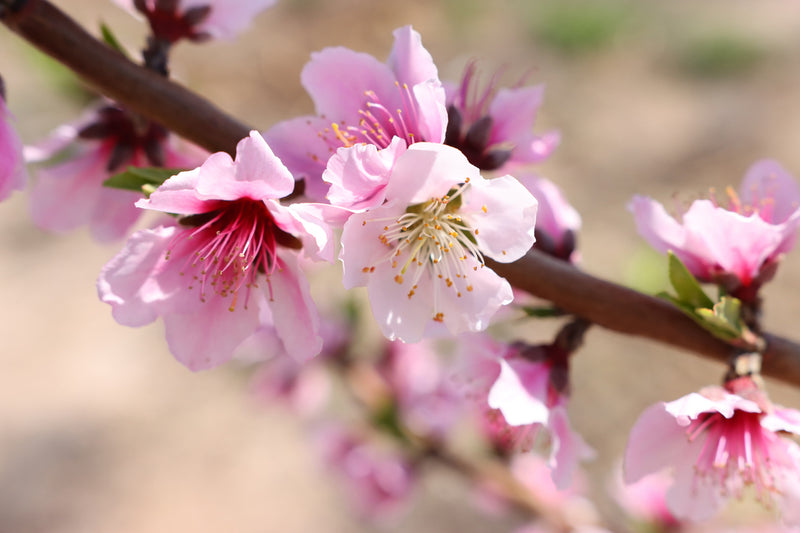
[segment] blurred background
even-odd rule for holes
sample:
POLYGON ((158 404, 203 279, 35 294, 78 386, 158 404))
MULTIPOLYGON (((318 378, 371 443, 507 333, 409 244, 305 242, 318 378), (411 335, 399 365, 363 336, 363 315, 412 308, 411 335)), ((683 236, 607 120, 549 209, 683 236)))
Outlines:
MULTIPOLYGON (((666 261, 644 246, 625 207, 633 193, 648 194, 666 203, 687 202, 730 184, 736 187, 751 162, 764 157, 776 158, 790 171, 800 176, 800 3, 775 0, 638 1, 606 0, 407 0, 403 2, 285 0, 261 14, 237 42, 178 45, 171 65, 174 77, 258 129, 313 110, 298 78, 311 52, 339 44, 385 59, 392 45, 391 30, 412 23, 437 62, 442 80, 458 80, 468 59, 478 58, 485 73, 503 67, 510 82, 529 72, 529 82, 548 86, 536 130, 560 129, 563 143, 539 171, 560 185, 583 217, 580 245, 583 269, 650 292, 664 288, 666 261)), ((26 195, 17 193, 0 206, 0 533, 156 532, 455 531, 510 531, 521 518, 487 516, 475 508, 460 477, 432 468, 406 512, 383 526, 360 523, 312 452, 302 423, 291 413, 253 399, 248 374, 230 366, 194 375, 169 356, 160 323, 136 330, 118 326, 94 292, 97 272, 119 247, 93 244, 85 229, 63 236, 48 235, 30 224, 26 195)), ((607 516, 616 513, 606 494, 607 478, 634 420, 647 404, 672 399, 720 379, 724 367, 688 354, 599 330, 589 332, 587 344, 574 360, 571 413, 575 424, 600 457, 588 467, 593 490, 607 516)), ((73 76, 3 28, 0 32, 0 68, 23 141, 36 142, 59 124, 75 119, 91 98, 73 76)), ((773 283, 764 290, 766 329, 796 338, 800 265, 797 253, 786 259, 773 283)), ((54 1, 97 35, 103 20, 132 52, 142 47, 146 27, 107 0, 54 1)), ((800 409, 800 393, 770 381, 770 393, 776 402, 800 409)), ((736 505, 730 516, 763 512, 736 505)))

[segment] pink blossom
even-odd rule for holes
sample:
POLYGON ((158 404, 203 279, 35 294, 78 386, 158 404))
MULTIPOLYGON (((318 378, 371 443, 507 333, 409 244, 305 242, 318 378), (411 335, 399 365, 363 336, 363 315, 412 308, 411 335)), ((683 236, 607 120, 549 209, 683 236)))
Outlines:
POLYGON ((576 250, 576 235, 581 226, 581 218, 579 214, 568 202, 559 188, 552 182, 544 178, 532 175, 524 175, 517 178, 536 198, 539 203, 536 226, 536 241, 535 248, 555 257, 569 261, 576 262, 579 255, 576 250))
POLYGON ((634 483, 649 475, 667 468, 673 469, 674 481, 665 496, 670 510, 678 519, 703 520, 714 515, 728 498, 742 496, 746 487, 752 487, 759 501, 770 508, 774 503, 783 510, 783 519, 790 525, 800 524, 800 446, 780 433, 800 435, 800 412, 749 399, 719 387, 710 387, 697 393, 692 393, 672 402, 657 404, 646 409, 632 429, 625 455, 624 478, 627 483, 634 483))
POLYGON ((129 239, 124 250, 108 263, 100 275, 98 289, 101 299, 111 305, 114 318, 123 325, 142 326, 161 316, 164 320, 168 345, 178 360, 193 370, 211 368, 229 359, 236 348, 267 324, 273 326, 286 352, 301 360, 319 353, 322 342, 318 334, 318 315, 309 294, 308 284, 298 265, 298 247, 311 258, 333 260, 330 229, 323 223, 318 208, 307 204, 282 205, 276 200, 290 193, 294 183, 291 175, 256 131, 249 136, 238 143, 235 161, 222 152, 211 155, 201 167, 172 176, 145 200, 139 200, 136 205, 143 208, 181 215, 176 224, 138 232, 129 239))
POLYGON ((275 4, 275 0, 113 0, 119 5, 131 12, 144 14, 148 20, 155 36, 172 44, 184 37, 197 42, 209 38, 226 39, 230 40, 246 28, 257 14, 275 4))
POLYGON ((387 62, 383 63, 371 56, 341 47, 327 48, 314 54, 301 73, 301 81, 314 102, 316 115, 296 118, 278 124, 265 133, 267 140, 298 180, 304 180, 304 193, 310 198, 321 201, 329 188, 320 178, 328 160, 337 148, 365 143, 381 149, 388 147, 396 136, 407 145, 420 141, 443 142, 446 124, 445 94, 432 58, 422 44, 420 35, 408 25, 394 31, 394 45, 387 62))
POLYGON ((394 450, 381 448, 359 436, 340 427, 330 425, 320 429, 316 436, 316 443, 326 464, 343 481, 346 488, 343 492, 348 495, 360 514, 366 518, 374 520, 385 518, 399 510, 402 505, 409 497, 415 485, 417 476, 414 468, 410 461, 394 450))
POLYGON ((462 357, 464 366, 460 373, 465 385, 466 394, 477 404, 483 429, 495 447, 506 453, 516 449, 527 451, 543 443, 549 448, 549 464, 553 481, 559 490, 567 488, 572 481, 579 461, 591 457, 593 452, 572 428, 567 415, 568 391, 566 360, 552 351, 553 346, 514 344, 509 346, 498 343, 485 336, 471 336, 464 339, 462 357))
POLYGON ((451 334, 485 329, 498 308, 513 301, 510 284, 484 265, 484 255, 501 262, 515 261, 532 246, 537 203, 534 197, 513 177, 505 176, 488 181, 469 163, 461 152, 449 146, 432 143, 415 143, 400 155, 393 166, 385 190, 385 203, 351 216, 344 225, 340 258, 344 265, 344 287, 367 286, 373 313, 384 335, 413 343, 445 326, 451 334))
POLYGON ((22 155, 22 144, 11 124, 11 118, 0 90, 0 201, 9 197, 13 190, 23 190, 27 181, 27 173, 22 155))
POLYGON ((747 172, 738 195, 732 190, 727 191, 730 198, 727 208, 722 206, 712 199, 694 201, 679 222, 668 214, 662 205, 649 198, 636 196, 628 206, 634 215, 638 231, 653 247, 662 252, 673 251, 700 281, 724 283, 728 290, 738 296, 737 292, 755 291, 774 274, 774 268, 781 256, 793 247, 800 218, 800 189, 795 179, 773 160, 763 160, 754 164, 747 172))
POLYGON ((441 440, 446 438, 448 431, 453 427, 461 413, 460 396, 446 376, 434 345, 429 341, 410 344, 395 341, 388 342, 385 358, 381 360, 379 369, 391 391, 403 424, 415 434, 441 440))
POLYGON ((133 204, 143 196, 136 192, 104 187, 103 182, 115 173, 123 170, 128 166, 159 166, 171 168, 192 168, 202 161, 204 154, 200 149, 186 144, 181 145, 161 126, 152 122, 140 124, 128 113, 119 107, 108 105, 90 113, 76 124, 61 126, 47 139, 38 145, 26 148, 26 157, 31 161, 44 161, 63 151, 67 160, 39 170, 36 183, 31 194, 31 212, 34 222, 43 229, 56 232, 66 232, 88 223, 93 238, 102 242, 112 241, 124 237, 143 212, 133 204))
POLYGON ((520 85, 510 88, 497 88, 497 74, 485 86, 480 87, 477 65, 474 61, 468 64, 459 86, 446 86, 448 118, 445 143, 461 149, 472 163, 482 170, 492 170, 506 168, 512 165, 538 163, 550 155, 560 142, 560 135, 554 131, 539 135, 533 134, 533 125, 545 88, 541 85, 524 87, 520 85))

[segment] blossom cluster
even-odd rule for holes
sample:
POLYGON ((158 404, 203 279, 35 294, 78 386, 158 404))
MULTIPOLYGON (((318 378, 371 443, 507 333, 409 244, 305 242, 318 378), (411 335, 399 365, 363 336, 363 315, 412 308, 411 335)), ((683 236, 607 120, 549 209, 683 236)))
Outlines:
MULTIPOLYGON (((97 241, 126 241, 100 272, 96 289, 118 323, 136 328, 162 319, 169 351, 191 371, 209 370, 235 358, 259 363, 254 386, 260 395, 283 401, 311 419, 325 402, 331 387, 322 366, 335 368, 355 381, 367 379, 374 398, 361 399, 376 427, 405 444, 422 442, 431 455, 465 417, 470 419, 495 456, 507 460, 523 485, 538 480, 530 489, 554 508, 581 505, 579 464, 595 454, 569 420, 571 357, 581 346, 590 322, 571 315, 552 340, 534 342, 496 338, 490 326, 508 317, 539 312, 491 266, 519 260, 533 248, 573 268, 581 260, 576 241, 582 220, 556 184, 539 175, 535 166, 553 153, 561 140, 558 132, 533 133, 543 86, 500 87, 497 75, 482 83, 477 62, 469 62, 459 83, 444 82, 420 35, 408 25, 393 32, 394 43, 386 61, 339 46, 314 53, 299 77, 314 105, 314 114, 291 118, 239 140, 235 154, 208 153, 177 138, 164 126, 109 100, 92 107, 81 119, 58 128, 50 138, 23 150, 0 92, 0 201, 29 182, 23 162, 42 163, 30 188, 32 219, 44 229, 61 232, 86 225, 97 241), (364 288, 373 320, 381 334, 370 374, 361 367, 366 358, 353 338, 356 319, 346 324, 319 304, 310 280, 319 263, 341 263, 343 289, 364 288), (145 229, 132 230, 146 212, 153 214, 145 229), (544 460, 516 451, 543 452, 544 460)), ((646 410, 633 427, 623 463, 625 483, 633 484, 670 469, 675 481, 661 485, 655 519, 671 527, 685 520, 707 520, 729 499, 752 487, 761 502, 779 508, 786 523, 800 524, 800 447, 786 435, 800 435, 800 412, 770 403, 755 367, 743 371, 734 363, 722 384, 646 410)), ((696 298, 685 302, 686 283, 678 287, 678 305, 706 327, 759 334, 760 290, 793 246, 800 223, 800 185, 778 162, 763 159, 749 169, 739 191, 695 201, 675 219, 657 201, 638 195, 629 204, 639 233, 658 251, 671 253, 686 271, 696 298), (698 283, 714 283, 720 290, 719 303, 709 299, 698 283), (717 313, 717 304, 733 302, 736 312, 717 313)), ((323 459, 348 480, 364 514, 380 514, 407 498, 419 475, 418 459, 400 446, 377 447, 368 437, 330 421, 318 425, 317 439, 323 459)), ((147 18, 152 33, 144 57, 146 66, 166 76, 169 51, 176 42, 231 38, 273 1, 248 2, 117 0, 118 4, 147 18)), ((577 513, 574 530, 596 530, 592 512, 577 513)), ((749 336, 734 337, 738 357, 749 336)), ((548 309, 554 316, 568 316, 564 310, 548 309)))

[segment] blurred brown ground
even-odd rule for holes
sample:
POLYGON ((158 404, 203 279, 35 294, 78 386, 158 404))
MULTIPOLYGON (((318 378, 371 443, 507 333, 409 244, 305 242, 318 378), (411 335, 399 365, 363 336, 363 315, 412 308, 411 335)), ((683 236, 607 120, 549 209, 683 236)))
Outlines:
MULTIPOLYGON (((401 2, 285 0, 261 16, 239 42, 179 46, 173 61, 174 75, 236 116, 261 129, 312 108, 299 83, 299 72, 312 51, 340 44, 386 58, 393 28, 412 23, 437 61, 442 79, 457 79, 467 58, 479 56, 487 69, 508 65, 509 79, 531 70, 531 82, 546 82, 547 92, 536 129, 561 129, 563 144, 540 171, 561 185, 584 219, 581 243, 584 269, 617 281, 643 283, 655 262, 636 235, 626 204, 634 193, 648 194, 668 203, 675 195, 687 201, 705 193, 709 186, 737 185, 746 168, 759 157, 774 157, 800 176, 800 5, 793 2, 729 0, 609 3, 626 17, 613 39, 586 53, 565 51, 532 36, 531 28, 553 2, 449 0, 401 2), (715 78, 690 75, 677 58, 700 37, 731 34, 761 51, 753 65, 715 78)), ((259 405, 249 396, 246 378, 229 368, 198 374, 189 373, 168 355, 160 324, 137 330, 117 326, 94 292, 96 272, 117 250, 93 244, 83 230, 64 236, 47 235, 32 226, 27 215, 27 197, 18 193, 0 207, 0 339, 0 533, 154 532, 239 532, 374 531, 351 515, 333 481, 319 470, 299 421, 279 408, 259 405)), ((585 350, 575 359, 572 412, 576 425, 602 458, 588 467, 602 500, 609 466, 620 455, 627 431, 645 404, 674 398, 719 379, 722 366, 645 342, 597 330, 590 333, 585 350)), ((22 137, 30 143, 79 113, 79 105, 53 86, 53 75, 27 45, 3 29, 0 33, 0 66, 22 137)), ((471 504, 458 477, 435 471, 415 498, 410 511, 384 530, 417 532, 510 530, 518 520, 485 517, 471 504)), ((790 256, 766 292, 766 328, 796 337, 800 259, 790 256)), ((93 30, 105 20, 132 51, 141 45, 145 29, 109 1, 76 0, 55 2, 93 30)), ((784 385, 769 383, 775 401, 800 408, 800 393, 784 385)))

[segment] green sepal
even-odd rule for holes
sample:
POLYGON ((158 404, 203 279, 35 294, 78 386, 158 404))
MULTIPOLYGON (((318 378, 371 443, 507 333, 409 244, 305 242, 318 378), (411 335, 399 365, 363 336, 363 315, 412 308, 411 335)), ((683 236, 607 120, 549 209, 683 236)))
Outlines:
POLYGON ((147 197, 166 180, 184 170, 184 169, 153 167, 136 167, 130 166, 124 171, 113 175, 104 181, 103 185, 107 187, 133 191, 143 193, 147 197))
POLYGON ((122 55, 128 59, 130 59, 127 53, 108 25, 103 22, 100 23, 100 28, 102 39, 108 46, 118 52, 122 55))
POLYGON ((676 255, 672 251, 668 252, 669 262, 669 278, 672 285, 677 294, 677 299, 689 306, 693 308, 705 308, 710 309, 714 306, 714 302, 708 297, 701 287, 698 281, 676 255))

